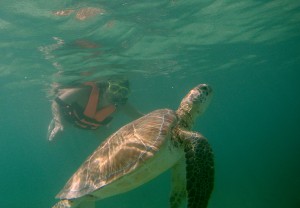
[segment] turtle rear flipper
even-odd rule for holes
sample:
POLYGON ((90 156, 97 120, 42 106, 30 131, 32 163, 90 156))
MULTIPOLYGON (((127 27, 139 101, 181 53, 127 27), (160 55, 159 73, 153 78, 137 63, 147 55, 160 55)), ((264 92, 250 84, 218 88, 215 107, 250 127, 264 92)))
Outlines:
POLYGON ((212 150, 206 138, 198 133, 190 132, 189 137, 187 134, 184 140, 184 147, 186 162, 186 176, 187 182, 188 204, 188 208, 206 208, 208 204, 208 201, 212 192, 214 183, 214 163, 212 150))
POLYGON ((85 201, 81 203, 80 204, 78 207, 79 208, 95 208, 95 201, 91 201, 87 200, 88 201, 85 201))
POLYGON ((62 200, 55 204, 52 208, 95 208, 95 201, 89 200, 82 200, 84 201, 79 200, 75 201, 68 200, 64 199, 66 200, 62 200))
POLYGON ((73 208, 77 207, 78 203, 74 204, 71 200, 61 200, 55 204, 52 208, 73 208))

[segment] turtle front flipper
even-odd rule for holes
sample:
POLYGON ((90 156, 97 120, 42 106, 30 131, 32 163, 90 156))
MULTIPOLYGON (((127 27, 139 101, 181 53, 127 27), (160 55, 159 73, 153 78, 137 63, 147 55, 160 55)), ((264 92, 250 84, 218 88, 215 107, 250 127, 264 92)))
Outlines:
POLYGON ((192 132, 184 132, 185 137, 181 137, 183 140, 186 162, 186 172, 188 200, 188 208, 206 208, 208 204, 209 199, 213 189, 214 181, 214 162, 213 153, 211 148, 206 138, 204 138, 201 134, 192 132))
POLYGON ((171 185, 172 185, 171 189, 170 204, 170 208, 178 208, 183 207, 183 206, 186 202, 186 176, 185 163, 185 159, 183 158, 178 161, 178 163, 172 168, 172 172, 171 185))

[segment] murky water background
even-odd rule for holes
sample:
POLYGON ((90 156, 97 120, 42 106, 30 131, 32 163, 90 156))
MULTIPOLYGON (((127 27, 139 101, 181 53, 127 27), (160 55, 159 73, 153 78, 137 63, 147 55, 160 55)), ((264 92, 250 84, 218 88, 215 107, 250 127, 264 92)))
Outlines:
MULTIPOLYGON (((51 117, 50 102, 53 98, 51 87, 53 83, 68 84, 110 74, 122 74, 129 77, 132 89, 130 100, 140 110, 145 113, 164 107, 176 109, 183 96, 198 83, 209 83, 213 87, 215 94, 211 105, 203 117, 199 118, 194 130, 202 132, 209 140, 215 152, 216 168, 216 178, 215 187, 209 207, 214 208, 244 208, 286 207, 295 208, 300 206, 299 193, 300 181, 299 160, 300 156, 299 127, 300 122, 299 77, 300 56, 299 51, 300 2, 291 0, 257 1, 178 1, 63 1, 59 0, 45 1, 29 1, 2 0, 0 10, 0 100, 1 115, 0 120, 0 207, 19 208, 33 208, 50 207, 57 201, 53 198, 71 175, 101 141, 102 136, 80 130, 66 131, 63 139, 51 144, 46 139, 47 128, 51 117)), ((98 202, 97 207, 123 208, 128 207, 168 207, 170 178, 169 171, 148 184, 128 193, 98 202)), ((125 117, 119 116, 111 127, 111 132, 130 121, 125 117)))

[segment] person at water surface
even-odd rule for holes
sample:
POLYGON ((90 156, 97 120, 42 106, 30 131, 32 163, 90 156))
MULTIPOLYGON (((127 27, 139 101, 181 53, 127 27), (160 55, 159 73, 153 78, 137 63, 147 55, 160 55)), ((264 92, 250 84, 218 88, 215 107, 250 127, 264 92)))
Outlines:
POLYGON ((79 86, 59 89, 56 97, 52 102, 52 111, 53 117, 48 128, 48 140, 51 141, 56 137, 58 133, 63 131, 67 125, 72 125, 78 128, 90 130, 96 130, 104 127, 108 127, 112 120, 114 115, 119 112, 122 112, 132 119, 136 119, 144 114, 138 111, 135 107, 128 102, 128 98, 130 91, 129 82, 127 78, 117 78, 107 78, 109 79, 93 82, 87 82, 79 86))

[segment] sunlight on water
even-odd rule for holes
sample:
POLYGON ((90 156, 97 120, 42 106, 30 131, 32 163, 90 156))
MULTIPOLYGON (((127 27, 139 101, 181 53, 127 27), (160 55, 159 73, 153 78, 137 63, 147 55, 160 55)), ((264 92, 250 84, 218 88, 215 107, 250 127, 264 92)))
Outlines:
MULTIPOLYGON (((286 0, 262 1, 258 0, 230 1, 187 0, 151 1, 126 0, 122 1, 32 0, 21 1, 11 0, 2 0, 0 10, 0 79, 1 107, 0 148, 1 180, 0 197, 1 207, 18 208, 32 208, 51 207, 57 202, 54 198, 67 180, 85 159, 100 143, 100 139, 94 133, 77 130, 67 132, 63 139, 55 143, 48 143, 46 139, 47 128, 51 117, 51 102, 55 85, 69 86, 109 75, 125 75, 130 79, 132 90, 130 99, 144 114, 159 108, 177 108, 182 98, 191 88, 200 83, 209 83, 214 88, 214 99, 207 111, 197 122, 194 130, 203 133, 208 139, 214 150, 216 163, 216 176, 215 187, 209 207, 213 208, 224 207, 232 208, 297 207, 300 203, 298 195, 300 184, 298 162, 299 133, 298 128, 300 122, 299 75, 300 55, 299 51, 300 1, 286 0)), ((134 191, 98 202, 96 207, 157 207, 161 208, 168 207, 170 188, 170 173, 168 172, 134 191)), ((126 117, 115 118, 112 129, 116 130, 127 122, 126 117)))

